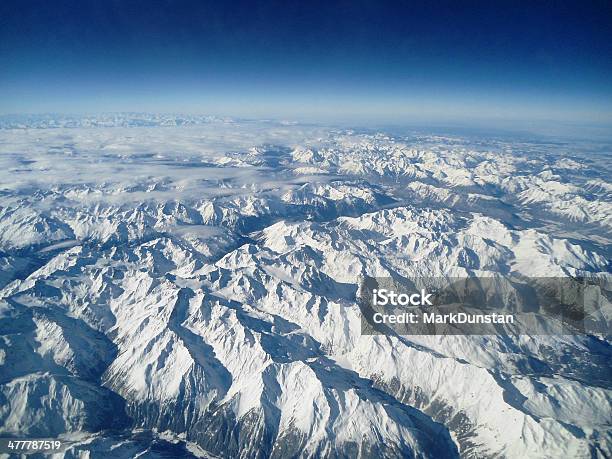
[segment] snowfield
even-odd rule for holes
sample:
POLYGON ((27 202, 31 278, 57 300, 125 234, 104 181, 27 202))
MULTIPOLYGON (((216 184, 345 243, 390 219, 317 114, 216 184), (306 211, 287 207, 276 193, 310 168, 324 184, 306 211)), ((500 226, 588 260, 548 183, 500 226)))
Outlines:
POLYGON ((42 117, 0 121, 0 436, 63 438, 68 447, 63 457, 98 457, 112 451, 113 457, 239 457, 602 458, 612 456, 612 383, 610 334, 563 336, 362 336, 356 293, 360 277, 453 277, 501 275, 599 277, 612 286, 612 173, 609 146, 525 138, 446 137, 414 133, 400 135, 285 123, 154 115, 107 115, 81 118, 42 117))

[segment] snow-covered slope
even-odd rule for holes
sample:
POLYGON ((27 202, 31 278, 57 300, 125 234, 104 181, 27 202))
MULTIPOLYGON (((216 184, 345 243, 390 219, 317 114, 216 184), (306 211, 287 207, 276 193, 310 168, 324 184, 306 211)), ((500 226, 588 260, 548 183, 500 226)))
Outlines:
POLYGON ((361 276, 454 277, 501 274, 532 276, 609 276, 611 205, 609 164, 575 156, 541 155, 536 146, 422 136, 401 138, 319 128, 205 119, 173 123, 165 117, 148 123, 118 116, 109 128, 100 126, 111 121, 38 121, 27 129, 1 129, 0 180, 0 435, 63 437, 69 446, 65 457, 113 452, 121 458, 139 455, 247 457, 607 457, 612 454, 610 349, 609 336, 362 336, 356 293, 361 276), (80 128, 37 129, 61 124, 80 128))

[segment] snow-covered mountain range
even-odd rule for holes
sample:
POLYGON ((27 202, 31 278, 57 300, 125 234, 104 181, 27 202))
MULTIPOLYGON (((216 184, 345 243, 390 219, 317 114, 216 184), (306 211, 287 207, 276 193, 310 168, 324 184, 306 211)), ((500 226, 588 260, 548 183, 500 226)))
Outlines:
POLYGON ((49 118, 3 121, 0 137, 0 435, 15 437, 60 437, 68 443, 64 457, 136 456, 144 453, 150 457, 509 457, 610 457, 612 453, 612 381, 610 335, 553 336, 362 336, 356 294, 361 276, 456 277, 498 274, 533 276, 595 276, 609 282, 612 269, 612 169, 608 147, 525 138, 446 137, 414 133, 399 135, 295 124, 192 117, 111 115, 64 121, 49 118))

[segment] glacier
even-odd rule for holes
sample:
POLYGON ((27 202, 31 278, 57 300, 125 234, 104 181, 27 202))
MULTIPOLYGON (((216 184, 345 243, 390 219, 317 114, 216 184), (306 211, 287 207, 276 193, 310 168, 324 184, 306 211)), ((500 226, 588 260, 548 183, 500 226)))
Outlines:
POLYGON ((456 277, 516 274, 526 276, 590 276, 612 283, 612 196, 610 144, 525 137, 453 135, 342 128, 296 123, 171 115, 119 114, 82 117, 33 117, 0 119, 0 436, 61 438, 68 445, 61 457, 98 457, 112 451, 114 457, 463 457, 610 457, 612 453, 612 382, 610 334, 543 336, 362 336, 356 293, 360 277, 456 277))

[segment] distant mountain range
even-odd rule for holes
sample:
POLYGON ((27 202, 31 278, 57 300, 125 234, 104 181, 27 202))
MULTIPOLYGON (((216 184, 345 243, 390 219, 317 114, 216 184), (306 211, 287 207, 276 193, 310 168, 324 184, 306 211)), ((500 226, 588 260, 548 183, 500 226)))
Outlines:
POLYGON ((94 458, 113 450, 113 457, 307 457, 509 457, 608 457, 612 455, 611 358, 610 335, 540 336, 362 336, 356 294, 360 277, 581 276, 601 279, 603 320, 610 324, 612 280, 612 178, 610 157, 561 153, 556 144, 423 134, 400 136, 280 122, 253 122, 207 117, 130 114, 108 116, 3 118, 0 133, 0 436, 63 438, 67 445, 66 458, 88 451, 94 458))

